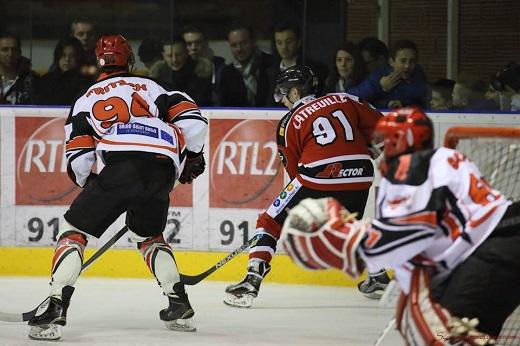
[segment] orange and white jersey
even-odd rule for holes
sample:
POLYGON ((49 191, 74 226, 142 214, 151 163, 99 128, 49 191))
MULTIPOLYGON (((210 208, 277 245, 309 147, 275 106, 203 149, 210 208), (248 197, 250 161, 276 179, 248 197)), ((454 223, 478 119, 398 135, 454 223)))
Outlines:
POLYGON ((308 96, 298 101, 292 110, 283 117, 279 123, 277 131, 277 141, 279 153, 286 169, 291 179, 297 178, 305 186, 315 190, 330 191, 367 189, 371 186, 374 175, 374 170, 369 153, 368 147, 375 124, 382 115, 368 104, 359 101, 357 97, 343 93, 336 93, 317 98, 313 96, 308 96))
POLYGON ((66 154, 69 174, 76 184, 83 187, 96 159, 95 152, 126 151, 140 151, 162 154, 172 158, 178 175, 183 170, 185 151, 200 152, 204 144, 208 123, 193 100, 185 93, 166 90, 152 79, 140 77, 125 73, 112 75, 95 83, 81 96, 75 101, 65 125, 66 139, 66 154))
POLYGON ((471 255, 475 250, 493 231, 511 203, 498 191, 490 187, 475 165, 459 152, 445 147, 401 156, 395 160, 386 168, 379 189, 376 205, 376 216, 362 244, 360 251, 369 271, 375 271, 382 267, 394 269, 397 278, 404 292, 408 293, 412 271, 415 266, 428 266, 431 270, 433 280, 442 280, 451 273, 453 269, 471 255))

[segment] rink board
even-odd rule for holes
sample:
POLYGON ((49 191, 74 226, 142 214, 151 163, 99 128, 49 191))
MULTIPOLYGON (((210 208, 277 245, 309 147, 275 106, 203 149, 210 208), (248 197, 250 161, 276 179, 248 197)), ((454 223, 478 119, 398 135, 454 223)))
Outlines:
MULTIPOLYGON (((277 155, 275 133, 278 120, 285 112, 280 109, 203 109, 203 114, 210 120, 205 155, 207 170, 191 185, 181 185, 172 192, 168 218, 164 236, 175 251, 182 273, 189 274, 202 272, 230 252, 244 244, 254 233, 257 216, 272 203, 277 205, 286 194, 281 193, 288 181, 277 155)), ((53 245, 63 214, 80 190, 67 178, 64 154, 64 136, 63 123, 70 109, 63 107, 0 107, 0 275, 48 275, 53 245)), ((111 252, 85 274, 94 276, 143 277, 148 274, 133 243, 125 236, 117 242, 111 252)), ((338 272, 306 272, 294 266, 285 255, 275 256, 270 281, 286 283, 318 283, 330 285, 351 285, 355 283, 338 272)), ((520 126, 520 117, 516 114, 470 114, 436 113, 430 115, 435 123, 436 143, 439 144, 448 128, 456 125, 481 126, 520 126)), ((244 275, 246 259, 244 254, 210 277, 219 280, 238 280, 244 275)), ((87 252, 100 246, 124 225, 124 215, 111 226, 100 240, 90 239, 87 252)), ((373 217, 374 195, 373 188, 364 215, 373 217)), ((101 170, 103 166, 98 159, 97 170, 101 170)))
MULTIPOLYGON (((335 270, 323 271, 308 271, 298 267, 285 255, 276 255, 272 262, 272 269, 265 281, 269 282, 295 284, 309 284, 353 287, 358 280, 353 280, 339 271, 335 270)), ((0 247, 0 275, 15 276, 49 276, 53 252, 53 248, 26 248, 0 247)), ((101 277, 148 278, 152 277, 140 254, 137 250, 123 249, 116 250, 110 250, 89 267, 82 276, 101 277)), ((175 251, 175 258, 180 272, 186 275, 197 275, 211 267, 227 255, 226 253, 204 252, 193 252, 175 251)), ((243 279, 248 258, 246 254, 241 254, 211 275, 207 280, 226 281, 238 281, 243 279)), ((86 249, 85 258, 90 257, 96 249, 86 249)))

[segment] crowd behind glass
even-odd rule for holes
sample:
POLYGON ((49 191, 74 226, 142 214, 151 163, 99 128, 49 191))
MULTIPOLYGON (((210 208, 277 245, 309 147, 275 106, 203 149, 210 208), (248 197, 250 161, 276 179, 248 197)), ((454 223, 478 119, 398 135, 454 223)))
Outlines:
MULTIPOLYGON (((416 105, 427 109, 444 111, 457 110, 484 112, 518 111, 520 107, 520 65, 513 62, 501 68, 487 80, 482 80, 473 75, 460 75, 457 80, 443 79, 430 81, 418 60, 418 46, 411 40, 397 40, 389 46, 374 37, 367 37, 357 42, 343 42, 331 53, 328 65, 301 54, 302 41, 300 28, 292 22, 283 22, 276 25, 272 35, 274 54, 269 54, 259 49, 254 31, 249 26, 238 24, 231 27, 226 35, 233 61, 227 64, 224 58, 215 55, 209 45, 204 32, 195 26, 185 26, 178 34, 167 40, 150 37, 141 40, 136 56, 146 68, 134 72, 155 79, 169 89, 186 92, 201 106, 244 107, 278 107, 273 98, 274 82, 280 72, 296 64, 305 64, 312 68, 319 80, 319 93, 347 92, 368 101, 380 109, 390 109, 403 106, 416 105)), ((21 41, 14 32, 4 31, 0 33, 0 104, 35 105, 71 105, 79 94, 97 79, 97 70, 94 50, 98 34, 93 23, 86 20, 74 20, 71 25, 70 36, 58 41, 54 50, 53 61, 47 72, 41 75, 31 69, 31 60, 21 55, 21 41)))

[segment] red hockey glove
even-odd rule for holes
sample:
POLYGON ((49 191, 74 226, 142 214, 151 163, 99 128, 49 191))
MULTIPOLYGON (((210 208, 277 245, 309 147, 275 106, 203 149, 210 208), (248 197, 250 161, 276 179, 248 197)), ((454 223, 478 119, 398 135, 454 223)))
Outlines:
POLYGON ((356 220, 355 215, 350 213, 334 198, 308 199, 302 201, 295 207, 289 211, 282 230, 282 243, 286 251, 295 262, 306 269, 325 269, 333 267, 342 270, 354 278, 359 276, 364 269, 364 264, 359 258, 356 251, 367 229, 368 222, 356 220))
POLYGON ((179 182, 183 184, 191 184, 193 181, 195 179, 204 172, 205 168, 205 161, 202 150, 200 153, 195 153, 188 151, 185 165, 183 170, 179 178, 179 182))

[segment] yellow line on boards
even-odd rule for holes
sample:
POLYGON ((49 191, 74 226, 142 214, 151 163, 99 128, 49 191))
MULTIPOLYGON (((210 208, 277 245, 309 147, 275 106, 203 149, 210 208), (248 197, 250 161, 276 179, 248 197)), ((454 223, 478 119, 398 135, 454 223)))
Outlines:
MULTIPOLYGON (((298 284, 344 286, 354 287, 360 279, 354 280, 337 270, 319 271, 308 271, 296 266, 287 255, 276 255, 271 263, 273 268, 267 277, 266 282, 298 284)), ((53 248, 5 247, 0 247, 0 276, 50 276, 51 264, 53 253, 53 248)), ((108 251, 88 268, 82 276, 95 277, 128 278, 152 278, 138 250, 124 249, 113 249, 108 251)), ((217 252, 197 252, 173 251, 180 271, 186 275, 195 275, 205 271, 227 255, 227 253, 217 252)), ((245 274, 248 257, 245 253, 238 256, 210 276, 207 280, 226 281, 237 281, 242 280, 245 274)), ((89 258, 97 249, 86 249, 85 258, 89 258)))

